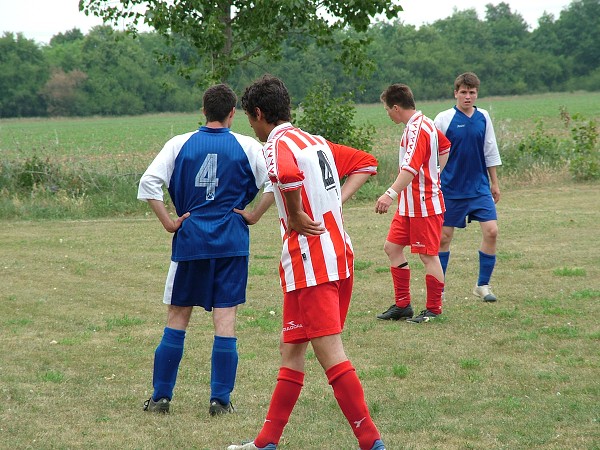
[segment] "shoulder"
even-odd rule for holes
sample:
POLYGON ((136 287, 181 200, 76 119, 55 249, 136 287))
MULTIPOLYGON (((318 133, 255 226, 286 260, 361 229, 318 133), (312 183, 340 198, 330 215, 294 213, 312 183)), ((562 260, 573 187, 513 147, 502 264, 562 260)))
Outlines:
POLYGON ((177 135, 173 137, 168 141, 167 141, 166 145, 176 146, 179 145, 177 144, 182 145, 190 139, 190 138, 198 133, 198 129, 194 131, 188 132, 183 134, 177 135))
POLYGON ((477 113, 482 115, 485 119, 487 121, 491 121, 491 117, 489 113, 486 109, 484 109, 477 107, 477 110, 476 108, 477 113))
POLYGON ((439 112, 435 117, 434 121, 436 122, 439 120, 446 118, 450 118, 454 116, 456 112, 457 111, 453 108, 449 108, 449 109, 439 112))
POLYGON ((437 114, 434 120, 436 127, 440 129, 444 134, 456 113, 456 111, 454 108, 450 108, 441 112, 437 114))
POLYGON ((233 132, 230 132, 233 137, 237 140, 244 149, 250 149, 256 151, 262 150, 263 145, 254 138, 250 136, 245 135, 233 132))

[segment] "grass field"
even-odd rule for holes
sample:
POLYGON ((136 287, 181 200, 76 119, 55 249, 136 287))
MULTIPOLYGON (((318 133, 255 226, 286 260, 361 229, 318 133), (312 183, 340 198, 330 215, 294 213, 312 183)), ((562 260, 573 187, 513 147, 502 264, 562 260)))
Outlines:
MULTIPOLYGON (((185 114, 161 114, 144 116, 43 119, 0 119, 0 151, 5 159, 30 157, 34 154, 76 159, 81 158, 105 161, 112 159, 143 168, 149 163, 148 159, 158 152, 166 140, 177 134, 193 130, 203 119, 199 113, 185 114)), ((560 119, 560 106, 565 107, 571 115, 579 113, 591 118, 600 118, 600 92, 583 92, 579 93, 548 94, 514 97, 481 98, 478 104, 491 112, 501 143, 505 132, 510 134, 507 138, 521 135, 531 128, 536 119, 545 120, 548 129, 556 128, 559 133, 565 128, 560 119)), ((381 104, 368 105, 357 105, 356 124, 371 124, 376 126, 375 151, 386 149, 388 144, 396 142, 402 131, 389 120, 381 104)), ((417 103, 417 107, 432 118, 439 112, 454 105, 453 99, 442 101, 417 103)), ((245 134, 254 135, 242 110, 238 110, 233 130, 245 134)))
MULTIPOLYGON (((476 224, 455 234, 448 274, 443 317, 423 326, 376 321, 375 316, 392 303, 392 283, 383 246, 391 216, 374 214, 372 201, 348 202, 344 217, 356 251, 355 293, 343 337, 348 354, 361 377, 371 411, 389 450, 410 449, 600 449, 600 313, 600 185, 572 182, 565 172, 535 173, 533 179, 501 178, 502 199, 498 206, 500 231, 497 267, 492 281, 500 302, 486 305, 470 295, 476 279, 479 232, 476 224)), ((140 208, 120 215, 114 204, 94 205, 99 220, 16 220, 9 213, 0 226, 0 449, 225 449, 230 443, 254 437, 262 424, 278 370, 278 338, 281 325, 281 292, 276 275, 281 242, 274 208, 253 228, 248 303, 239 310, 238 321, 240 364, 233 400, 238 414, 211 420, 208 409, 212 328, 210 316, 197 310, 192 318, 170 416, 159 417, 142 412, 142 402, 150 396, 153 354, 167 317, 161 299, 170 253, 170 238, 146 206, 140 203, 140 208)), ((87 171, 138 174, 144 169, 169 137, 197 127, 199 114, 166 114, 140 117, 0 120, 0 154, 4 163, 39 156, 87 171)), ((280 446, 281 450, 356 450, 356 442, 337 405, 315 356, 310 352, 305 386, 280 446)), ((492 112, 500 146, 512 145, 543 119, 545 128, 559 135, 569 134, 560 119, 560 108, 600 120, 600 92, 483 99, 478 104, 492 112)), ((360 105, 356 121, 377 125, 374 153, 382 166, 394 168, 401 129, 390 122, 380 105, 360 105)), ((416 311, 424 307, 424 273, 418 258, 411 256, 413 301, 416 311)), ((64 197, 65 217, 90 217, 76 212, 87 199, 64 197)), ((417 104, 430 117, 454 104, 450 101, 417 104)), ((245 116, 239 111, 234 130, 251 135, 245 116)), ((45 217, 44 203, 30 203, 40 211, 23 217, 45 217)), ((1 184, 0 197, 15 199, 1 184)), ((382 170, 377 179, 390 180, 393 175, 382 170)), ((135 199, 136 185, 123 185, 135 199)))
MULTIPOLYGON (((486 305, 469 295, 476 278, 476 249, 479 239, 478 226, 456 234, 449 268, 445 309, 441 319, 423 326, 376 321, 375 315, 389 306, 392 296, 391 278, 382 246, 391 217, 373 214, 371 203, 347 204, 346 221, 357 255, 355 293, 344 336, 346 348, 363 381, 369 406, 389 449, 598 449, 600 445, 599 323, 600 277, 600 198, 597 185, 571 184, 507 189, 499 206, 501 235, 494 284, 500 302, 486 305)), ((199 311, 193 316, 170 416, 158 417, 141 411, 142 402, 150 395, 153 352, 164 327, 165 309, 160 302, 169 256, 170 237, 153 217, 86 221, 3 222, 0 237, 0 431, 2 448, 61 449, 88 448, 150 448, 223 449, 232 442, 254 437, 263 420, 278 367, 277 341, 281 318, 281 294, 276 280, 280 237, 273 208, 252 230, 252 257, 247 304, 240 309, 238 321, 240 361, 238 381, 233 398, 238 414, 217 419, 207 417, 211 327, 210 316, 199 311)), ((355 441, 314 356, 310 353, 304 389, 279 448, 284 449, 356 449, 355 441)), ((413 302, 417 310, 424 305, 423 267, 411 256, 413 302)))

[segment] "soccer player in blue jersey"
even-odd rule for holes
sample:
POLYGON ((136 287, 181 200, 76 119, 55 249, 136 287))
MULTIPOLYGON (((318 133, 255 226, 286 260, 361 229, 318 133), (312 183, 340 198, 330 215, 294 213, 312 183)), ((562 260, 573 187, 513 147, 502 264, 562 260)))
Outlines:
POLYGON ((255 223, 274 201, 261 144, 253 138, 230 131, 237 101, 235 93, 225 84, 211 86, 203 95, 203 111, 207 123, 197 130, 174 137, 167 142, 143 175, 139 184, 138 199, 147 201, 165 229, 173 234, 171 262, 166 281, 163 302, 168 305, 167 323, 161 340, 154 354, 153 395, 144 403, 144 411, 168 413, 184 347, 186 331, 194 305, 213 313, 214 338, 212 348, 209 414, 213 416, 233 412, 230 396, 235 384, 238 360, 235 324, 237 306, 245 302, 248 271, 249 239, 248 223, 255 223), (262 197, 246 220, 233 210, 244 210, 264 185, 262 197), (177 216, 172 218, 163 201, 163 185, 167 188, 177 216))
POLYGON ((465 228, 467 221, 479 221, 482 233, 482 240, 479 252, 479 277, 472 293, 486 302, 494 302, 498 300, 491 290, 490 281, 496 261, 496 244, 498 232, 496 204, 500 199, 500 190, 496 170, 501 162, 493 126, 489 112, 474 105, 477 99, 480 81, 476 74, 469 72, 457 76, 454 85, 454 95, 456 99, 456 106, 437 115, 434 122, 450 141, 452 148, 447 164, 441 175, 441 183, 446 205, 439 255, 445 275, 450 255, 450 246, 454 233, 454 227, 465 228))

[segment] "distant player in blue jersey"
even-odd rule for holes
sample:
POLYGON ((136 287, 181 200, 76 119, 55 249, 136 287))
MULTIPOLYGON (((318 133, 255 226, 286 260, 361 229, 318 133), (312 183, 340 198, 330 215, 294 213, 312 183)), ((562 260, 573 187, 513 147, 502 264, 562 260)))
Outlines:
POLYGON ((183 351, 186 331, 194 305, 212 312, 215 335, 212 348, 209 414, 213 416, 233 412, 230 396, 235 384, 238 360, 235 326, 237 306, 245 302, 248 271, 249 239, 248 223, 255 223, 274 201, 261 144, 253 138, 230 131, 237 101, 235 93, 223 83, 207 89, 203 97, 203 113, 206 117, 206 124, 195 131, 176 136, 167 142, 143 175, 139 184, 138 199, 147 201, 166 230, 173 234, 171 263, 166 282, 163 302, 168 305, 167 323, 161 341, 155 351, 153 378, 153 395, 144 403, 144 411, 168 413, 183 351), (247 221, 233 209, 244 210, 264 185, 266 190, 247 221), (167 188, 178 217, 171 217, 163 201, 163 185, 167 188))
POLYGON ((474 73, 468 72, 457 76, 454 85, 454 95, 456 99, 456 106, 437 115, 435 123, 451 142, 452 149, 446 166, 441 175, 441 183, 446 206, 439 256, 445 275, 450 255, 450 247, 455 227, 465 228, 467 222, 474 220, 480 223, 482 234, 482 241, 479 252, 479 277, 472 293, 486 302, 494 302, 498 299, 491 291, 490 280, 496 261, 496 244, 498 232, 496 204, 500 199, 500 190, 496 170, 501 161, 492 122, 487 111, 475 106, 481 81, 474 73))

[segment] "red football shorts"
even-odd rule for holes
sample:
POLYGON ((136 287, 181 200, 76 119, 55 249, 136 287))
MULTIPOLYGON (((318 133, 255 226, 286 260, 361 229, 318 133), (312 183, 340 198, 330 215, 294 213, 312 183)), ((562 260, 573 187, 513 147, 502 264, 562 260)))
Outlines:
POLYGON ((443 214, 426 217, 414 217, 402 216, 395 212, 387 238, 388 241, 394 244, 411 247, 411 253, 423 254, 437 256, 440 244, 443 220, 443 214))
POLYGON ((353 274, 349 278, 337 281, 329 282, 284 293, 283 314, 283 342, 288 343, 299 343, 306 342, 314 338, 331 335, 338 334, 342 331, 349 308, 353 283, 353 274))

